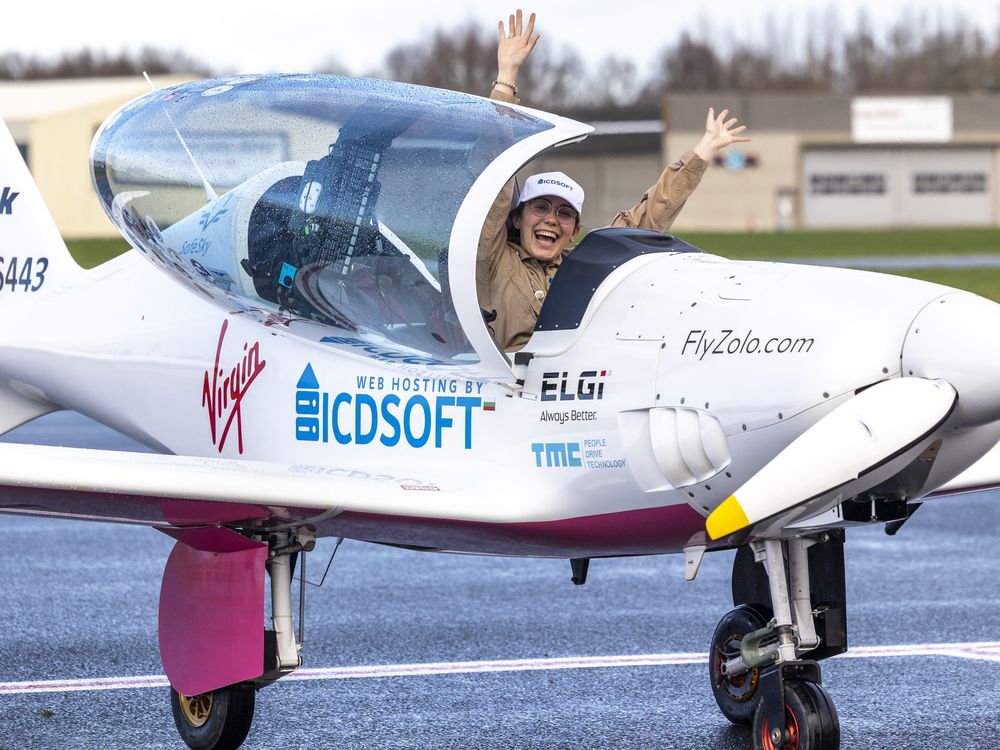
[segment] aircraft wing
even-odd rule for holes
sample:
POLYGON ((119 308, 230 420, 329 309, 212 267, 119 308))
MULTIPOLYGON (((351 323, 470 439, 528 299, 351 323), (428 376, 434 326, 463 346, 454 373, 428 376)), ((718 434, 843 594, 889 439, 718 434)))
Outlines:
POLYGON ((228 523, 254 522, 266 525, 283 522, 300 523, 349 511, 376 514, 417 516, 485 522, 524 521, 494 503, 469 502, 475 485, 473 476, 464 481, 450 476, 447 484, 425 477, 400 478, 355 468, 281 464, 253 461, 13 444, 1 444, 0 449, 0 512, 102 520, 157 526, 183 526, 228 523))

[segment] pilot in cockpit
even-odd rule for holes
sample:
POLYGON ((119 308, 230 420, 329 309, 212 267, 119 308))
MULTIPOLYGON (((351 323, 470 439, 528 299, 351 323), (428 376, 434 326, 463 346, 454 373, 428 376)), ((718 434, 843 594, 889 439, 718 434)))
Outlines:
MULTIPOLYGON (((500 192, 488 215, 479 242, 477 258, 477 291, 482 312, 499 346, 507 352, 520 350, 530 338, 551 282, 579 229, 584 197, 582 187, 560 171, 529 176, 517 200, 513 205, 513 179, 500 192)), ((746 130, 724 109, 717 115, 709 108, 704 135, 694 147, 665 169, 656 183, 646 191, 635 206, 616 215, 610 226, 636 227, 664 232, 671 226, 715 155, 729 144, 750 141, 740 134, 746 130)), ((530 15, 525 28, 521 11, 498 23, 498 75, 492 86, 491 99, 517 104, 517 78, 521 65, 527 60, 540 36, 533 35, 535 14, 530 15)))

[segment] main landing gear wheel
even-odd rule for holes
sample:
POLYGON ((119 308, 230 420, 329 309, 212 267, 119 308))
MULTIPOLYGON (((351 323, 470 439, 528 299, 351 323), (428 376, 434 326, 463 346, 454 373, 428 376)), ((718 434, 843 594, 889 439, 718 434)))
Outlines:
POLYGON ((240 747, 248 735, 254 714, 255 690, 247 685, 232 685, 212 692, 192 697, 183 696, 171 687, 170 699, 173 716, 178 730, 185 743, 193 750, 234 750, 240 747))
POLYGON ((759 703, 753 720, 753 750, 838 750, 840 746, 840 735, 839 720, 834 706, 826 690, 820 685, 809 681, 786 679, 784 683, 786 729, 784 739, 769 728, 763 704, 759 703))
POLYGON ((709 667, 712 690, 719 707, 727 719, 736 725, 751 726, 759 701, 758 685, 760 670, 756 668, 735 677, 723 675, 721 667, 726 661, 740 655, 741 642, 744 636, 765 626, 771 617, 770 611, 758 606, 744 604, 733 609, 721 619, 713 635, 709 659, 709 667))

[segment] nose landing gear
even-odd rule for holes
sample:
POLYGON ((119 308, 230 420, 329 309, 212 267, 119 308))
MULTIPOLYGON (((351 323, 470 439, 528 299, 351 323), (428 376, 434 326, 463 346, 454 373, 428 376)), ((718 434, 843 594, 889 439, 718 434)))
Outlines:
POLYGON ((846 619, 844 601, 843 535, 833 534, 817 539, 797 538, 785 542, 774 539, 751 543, 750 549, 741 550, 734 565, 733 584, 735 608, 722 618, 713 636, 709 662, 712 690, 721 711, 733 724, 751 725, 755 750, 838 750, 840 746, 839 718, 830 696, 823 687, 818 660, 846 651, 846 619), (769 600, 771 608, 761 602, 769 600))

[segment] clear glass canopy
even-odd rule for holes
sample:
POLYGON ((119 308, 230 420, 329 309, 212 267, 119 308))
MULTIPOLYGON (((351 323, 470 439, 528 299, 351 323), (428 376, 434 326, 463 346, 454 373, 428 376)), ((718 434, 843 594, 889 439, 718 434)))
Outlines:
POLYGON ((373 343, 390 343, 439 358, 468 358, 473 350, 458 323, 447 282, 448 245, 457 212, 473 183, 490 163, 517 142, 553 126, 548 122, 506 105, 462 94, 383 81, 326 76, 247 76, 185 83, 148 94, 115 113, 96 136, 92 152, 92 177, 104 209, 131 243, 157 265, 222 306, 260 316, 310 320, 373 343))

